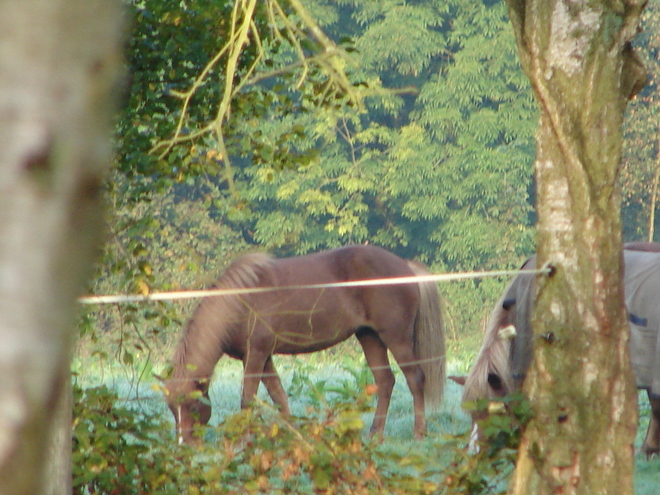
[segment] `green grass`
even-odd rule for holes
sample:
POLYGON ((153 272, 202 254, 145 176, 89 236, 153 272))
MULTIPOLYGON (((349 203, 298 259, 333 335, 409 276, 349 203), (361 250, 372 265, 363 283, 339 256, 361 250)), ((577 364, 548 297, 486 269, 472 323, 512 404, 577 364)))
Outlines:
POLYGON ((635 476, 635 491, 636 495, 657 495, 660 491, 660 459, 658 458, 647 460, 645 455, 638 451, 641 446, 645 437, 651 413, 648 399, 645 392, 639 392, 639 412, 640 420, 635 444, 637 451, 636 455, 635 476))
MULTIPOLYGON (((297 357, 276 357, 276 365, 288 394, 293 416, 304 417, 311 406, 317 407, 324 400, 332 400, 333 396, 349 395, 351 389, 363 386, 372 379, 362 356, 353 354, 343 358, 338 352, 331 355, 320 353, 297 357)), ((396 368, 397 379, 388 416, 383 448, 404 455, 418 453, 431 453, 440 449, 447 436, 465 433, 470 429, 469 417, 460 408, 461 388, 453 382, 447 383, 442 407, 438 412, 427 414, 429 435, 427 440, 420 442, 412 440, 413 417, 412 412, 412 399, 401 372, 396 368)), ((116 389, 131 407, 141 408, 163 415, 172 425, 172 419, 163 400, 161 393, 153 388, 155 381, 149 379, 146 373, 139 381, 140 373, 119 371, 115 368, 95 369, 91 373, 88 367, 78 366, 78 381, 85 386, 97 385, 101 382, 116 389)), ((218 365, 210 390, 213 412, 210 425, 219 425, 226 417, 239 411, 242 369, 240 362, 225 357, 218 365)), ((637 495, 657 495, 660 484, 660 459, 648 460, 638 452, 636 459, 635 487, 637 495)), ((648 424, 650 409, 645 393, 640 393, 640 423, 636 443, 637 450, 641 446, 648 424)), ((467 366, 459 362, 451 362, 449 374, 464 373, 467 366)), ((365 435, 371 423, 372 415, 364 414, 365 435)), ((258 396, 268 402, 268 398, 262 385, 258 396)), ((207 435, 207 441, 218 441, 210 431, 207 435)))

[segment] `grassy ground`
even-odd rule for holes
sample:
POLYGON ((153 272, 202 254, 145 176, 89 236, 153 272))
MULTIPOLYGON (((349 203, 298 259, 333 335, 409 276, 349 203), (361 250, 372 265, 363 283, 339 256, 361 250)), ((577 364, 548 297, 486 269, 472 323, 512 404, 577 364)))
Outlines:
MULTIPOLYGON (((301 357, 277 357, 276 363, 285 388, 289 393, 292 413, 297 416, 304 416, 309 406, 317 402, 315 393, 326 398, 336 394, 341 394, 351 388, 363 386, 371 377, 361 356, 342 357, 339 353, 320 353, 301 357)), ((397 371, 397 380, 390 408, 386 430, 386 448, 395 449, 402 453, 435 448, 446 434, 452 435, 467 432, 470 426, 469 419, 460 406, 461 391, 459 386, 449 381, 446 386, 444 403, 440 411, 428 415, 429 440, 421 444, 412 440, 412 400, 402 375, 397 371)), ((132 405, 161 413, 172 420, 159 392, 153 389, 147 378, 139 383, 139 373, 117 373, 109 369, 90 373, 89 368, 78 366, 79 380, 84 386, 97 384, 101 381, 119 390, 122 397, 128 397, 132 405)), ((239 411, 242 367, 240 362, 224 358, 219 364, 210 391, 213 407, 212 426, 221 423, 225 417, 239 411)), ((639 453, 636 458, 635 486, 637 495, 657 495, 660 485, 660 459, 647 460, 639 453)), ((640 394, 640 425, 637 438, 636 447, 641 445, 645 434, 651 408, 644 394, 640 394)), ((463 374, 467 370, 464 363, 457 361, 449 364, 449 374, 463 374)), ((372 417, 368 414, 364 416, 365 430, 371 423, 372 417)), ((259 397, 268 400, 262 386, 259 397)), ((206 440, 213 441, 212 432, 206 440)))
MULTIPOLYGON (((656 458, 649 460, 643 455, 638 452, 636 456, 635 491, 636 495, 657 495, 660 491, 660 458, 656 458)), ((637 450, 642 445, 647 429, 651 412, 650 411, 650 405, 645 392, 639 392, 639 399, 640 423, 638 430, 636 444, 637 450)))

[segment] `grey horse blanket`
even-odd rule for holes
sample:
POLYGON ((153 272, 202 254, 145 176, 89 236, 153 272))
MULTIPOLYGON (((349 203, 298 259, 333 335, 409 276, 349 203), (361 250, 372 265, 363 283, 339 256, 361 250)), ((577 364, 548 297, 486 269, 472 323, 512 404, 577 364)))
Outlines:
MULTIPOLYGON (((648 390, 652 397, 660 397, 660 253, 624 250, 624 282, 626 306, 628 311, 631 333, 630 347, 632 364, 638 387, 648 390)), ((527 372, 533 355, 530 319, 533 295, 533 275, 519 275, 512 282, 505 293, 503 305, 505 310, 511 310, 511 320, 518 332, 513 344, 511 359, 513 378, 521 381, 527 372)), ((533 269, 536 257, 532 256, 522 268, 533 269)))
POLYGON ((624 280, 626 304, 629 315, 631 334, 630 346, 632 363, 636 378, 638 387, 649 390, 652 396, 660 397, 660 341, 659 337, 660 321, 660 254, 656 253, 625 251, 625 275, 624 280))

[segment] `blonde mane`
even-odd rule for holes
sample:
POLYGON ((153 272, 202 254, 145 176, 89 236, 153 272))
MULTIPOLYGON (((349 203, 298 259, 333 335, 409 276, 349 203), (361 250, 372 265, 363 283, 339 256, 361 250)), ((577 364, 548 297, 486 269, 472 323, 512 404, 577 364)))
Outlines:
POLYGON ((501 380, 508 394, 513 391, 513 380, 510 361, 511 345, 511 338, 503 338, 499 335, 500 330, 512 324, 510 311, 503 306, 516 279, 514 279, 508 286, 492 312, 485 334, 483 342, 476 361, 466 380, 462 398, 463 402, 476 400, 491 397, 493 393, 488 381, 489 374, 496 374, 501 380))

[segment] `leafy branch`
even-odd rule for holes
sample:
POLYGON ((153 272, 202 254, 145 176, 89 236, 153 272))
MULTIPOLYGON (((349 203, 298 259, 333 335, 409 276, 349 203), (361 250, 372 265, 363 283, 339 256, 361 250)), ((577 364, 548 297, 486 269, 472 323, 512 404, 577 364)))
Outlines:
POLYGON ((212 58, 201 71, 187 91, 169 93, 182 100, 180 116, 171 136, 156 143, 149 152, 163 158, 177 145, 190 142, 212 132, 219 148, 219 155, 224 165, 227 183, 232 196, 237 194, 225 138, 225 128, 231 114, 231 103, 246 87, 256 85, 263 80, 301 70, 294 87, 298 91, 309 78, 315 65, 328 77, 322 97, 346 97, 350 105, 361 107, 363 96, 351 82, 345 70, 346 64, 337 60, 348 60, 348 53, 326 36, 299 0, 289 0, 288 4, 293 10, 293 14, 287 14, 280 0, 268 0, 266 4, 266 15, 273 39, 289 44, 298 59, 275 70, 259 71, 259 66, 266 58, 264 39, 257 24, 257 0, 243 0, 235 3, 231 14, 229 35, 225 44, 212 58), (186 130, 192 99, 201 87, 208 82, 211 72, 221 64, 224 82, 222 94, 214 119, 194 130, 186 130), (256 55, 243 73, 239 75, 241 57, 249 47, 254 48, 256 55), (318 46, 312 54, 305 50, 306 41, 314 40, 318 46), (301 21, 302 26, 293 20, 294 16, 301 21), (275 26, 282 26, 281 31, 275 26))

